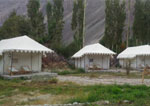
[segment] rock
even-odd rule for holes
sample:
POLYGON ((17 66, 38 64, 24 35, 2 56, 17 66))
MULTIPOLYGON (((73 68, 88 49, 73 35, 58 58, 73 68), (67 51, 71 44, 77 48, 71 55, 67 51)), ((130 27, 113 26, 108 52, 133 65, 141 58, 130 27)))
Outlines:
POLYGON ((30 95, 34 95, 34 92, 29 92, 30 95))
POLYGON ((79 104, 78 103, 78 102, 74 102, 73 105, 79 104))
POLYGON ((105 100, 104 103, 106 105, 108 105, 110 102, 107 100, 105 100))
POLYGON ((2 95, 1 97, 0 95, 0 98, 4 98, 5 96, 6 95, 2 95))
POLYGON ((45 104, 43 105, 45 106, 49 106, 51 105, 45 104))
POLYGON ((129 100, 125 100, 122 102, 126 103, 129 103, 129 100))

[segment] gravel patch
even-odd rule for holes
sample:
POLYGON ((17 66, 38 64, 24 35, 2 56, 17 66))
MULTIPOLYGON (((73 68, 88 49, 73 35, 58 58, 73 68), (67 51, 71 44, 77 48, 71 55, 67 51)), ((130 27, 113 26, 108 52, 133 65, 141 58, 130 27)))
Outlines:
POLYGON ((138 78, 134 79, 122 78, 118 77, 114 78, 107 78, 109 79, 105 78, 101 79, 103 78, 95 78, 83 77, 69 76, 59 76, 56 78, 60 79, 58 80, 63 82, 67 81, 70 82, 74 82, 81 85, 88 85, 103 84, 116 84, 121 85, 125 84, 134 85, 144 85, 142 84, 149 86, 150 86, 150 79, 146 79, 145 78, 144 83, 142 83, 142 79, 136 79, 138 78))

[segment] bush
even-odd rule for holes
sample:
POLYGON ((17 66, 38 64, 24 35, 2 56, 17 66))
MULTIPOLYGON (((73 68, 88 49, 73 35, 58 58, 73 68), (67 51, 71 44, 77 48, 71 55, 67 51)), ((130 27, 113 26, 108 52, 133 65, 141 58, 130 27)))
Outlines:
POLYGON ((51 72, 58 73, 58 75, 63 75, 76 74, 85 73, 85 70, 83 69, 79 69, 75 70, 66 70, 62 71, 54 70, 51 72))
POLYGON ((65 70, 61 72, 58 72, 58 75, 62 75, 73 74, 73 72, 66 70, 65 70))
POLYGON ((58 81, 58 79, 57 78, 53 78, 49 80, 49 84, 50 83, 56 84, 58 81))
POLYGON ((81 73, 85 73, 85 70, 81 68, 80 68, 76 70, 78 71, 76 72, 81 73))
POLYGON ((99 75, 94 73, 90 73, 89 77, 92 78, 98 78, 99 76, 99 75))

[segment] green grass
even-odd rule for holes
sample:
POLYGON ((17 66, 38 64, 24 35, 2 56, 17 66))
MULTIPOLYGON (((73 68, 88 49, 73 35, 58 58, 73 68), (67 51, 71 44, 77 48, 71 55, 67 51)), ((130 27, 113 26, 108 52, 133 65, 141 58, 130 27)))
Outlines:
POLYGON ((65 75, 78 74, 85 73, 85 70, 83 69, 77 69, 75 70, 66 70, 60 71, 56 70, 52 70, 52 72, 58 73, 58 75, 65 75))
MULTIPOLYGON (((82 102, 80 103, 89 102, 93 102, 106 100, 110 101, 110 105, 115 105, 124 104, 123 102, 124 100, 128 100, 131 102, 125 105, 129 106, 149 106, 150 104, 150 87, 148 87, 144 85, 137 86, 123 85, 99 85, 81 86, 70 82, 60 83, 61 82, 56 83, 52 83, 49 81, 38 82, 34 81, 35 82, 29 82, 22 80, 6 80, 0 79, 0 97, 3 96, 0 100, 0 104, 6 104, 10 98, 8 97, 12 97, 17 94, 28 94, 29 92, 38 91, 42 94, 62 95, 66 95, 71 97, 68 99, 66 99, 65 103, 82 102), (1 100, 2 98, 4 99, 2 100, 1 100)), ((53 81, 56 82, 56 80, 53 81)))
MULTIPOLYGON (((81 73, 71 74, 69 75, 82 77, 97 78, 99 77, 104 78, 110 78, 114 77, 112 78, 117 77, 126 78, 133 79, 131 78, 140 79, 142 78, 142 73, 139 72, 135 73, 137 72, 133 73, 128 74, 130 75, 126 75, 126 73, 119 72, 121 73, 117 72, 119 73, 113 72, 95 72, 91 73, 81 73)), ((145 75, 145 79, 150 79, 150 75, 145 75)))
POLYGON ((123 85, 122 86, 116 85, 105 85, 107 86, 101 85, 97 85, 93 86, 87 86, 81 89, 83 90, 74 98, 70 99, 69 103, 70 102, 72 103, 76 101, 79 102, 94 102, 102 100, 108 100, 113 104, 117 104, 123 102, 123 100, 129 100, 131 104, 130 105, 140 106, 145 104, 146 102, 148 106, 149 104, 150 106, 150 100, 149 102, 150 94, 150 88, 143 85, 139 86, 135 86, 123 85))

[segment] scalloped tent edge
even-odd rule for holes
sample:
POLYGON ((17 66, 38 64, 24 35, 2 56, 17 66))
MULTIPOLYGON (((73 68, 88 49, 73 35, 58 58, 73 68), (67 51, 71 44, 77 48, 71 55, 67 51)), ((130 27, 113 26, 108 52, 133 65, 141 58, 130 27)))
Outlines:
POLYGON ((84 47, 72 56, 72 58, 80 58, 84 56, 85 55, 89 54, 90 56, 90 54, 93 55, 97 54, 106 55, 116 55, 116 53, 107 48, 102 45, 98 43, 96 43, 94 44, 88 45, 84 47))
POLYGON ((32 53, 30 52, 35 53, 44 53, 42 54, 49 53, 54 53, 54 51, 48 48, 37 42, 29 37, 25 35, 24 36, 14 37, 16 38, 5 39, 0 41, 0 55, 1 55, 5 52, 17 52, 32 53))
POLYGON ((117 59, 132 59, 136 57, 137 56, 149 56, 150 54, 150 45, 143 45, 139 46, 129 47, 127 48, 123 51, 117 56, 117 59))

